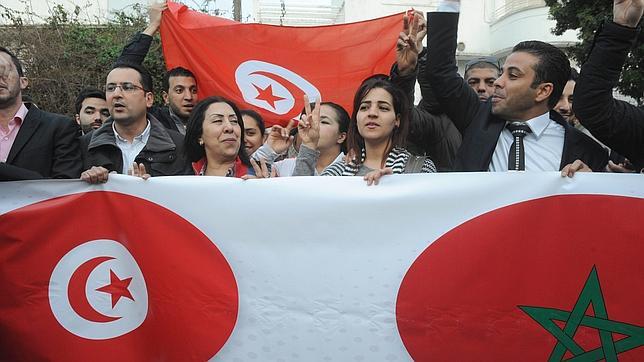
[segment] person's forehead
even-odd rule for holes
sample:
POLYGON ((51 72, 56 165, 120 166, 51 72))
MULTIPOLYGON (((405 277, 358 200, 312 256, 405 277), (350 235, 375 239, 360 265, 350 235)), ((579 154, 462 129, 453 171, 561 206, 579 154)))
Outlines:
POLYGON ((224 102, 219 102, 211 104, 206 111, 206 115, 214 114, 229 115, 235 115, 234 109, 228 104, 224 102))
POLYGON ((171 76, 173 77, 169 77, 168 82, 171 88, 175 87, 176 86, 182 86, 187 87, 194 86, 196 85, 196 81, 193 77, 185 76, 171 76))
POLYGON ((107 83, 126 82, 130 82, 136 84, 140 83, 141 77, 139 73, 135 69, 129 68, 115 68, 108 73, 107 79, 107 83))
POLYGON ((100 98, 92 97, 88 97, 83 100, 82 104, 83 108, 88 106, 92 106, 98 108, 106 108, 108 103, 104 100, 100 98))
POLYGON ((533 70, 533 66, 538 62, 538 58, 534 55, 526 52, 514 52, 507 57, 503 67, 504 71, 510 68, 516 68, 520 70, 525 73, 533 70))
POLYGON ((0 51, 0 56, 4 61, 8 61, 12 63, 14 63, 11 61, 11 57, 8 53, 1 51, 0 51))
POLYGON ((249 115, 245 114, 241 116, 243 117, 242 118, 244 123, 244 128, 247 129, 259 129, 258 123, 256 119, 255 121, 255 118, 249 115))
POLYGON ((391 94, 386 90, 382 88, 374 88, 369 91, 365 96, 361 102, 370 101, 393 103, 393 98, 391 94))
POLYGON ((320 111, 321 117, 325 117, 332 120, 337 121, 336 117, 338 117, 336 110, 332 107, 328 105, 322 105, 320 109, 320 111))
POLYGON ((0 57, 2 58, 2 62, 5 63, 7 63, 10 67, 11 70, 17 72, 17 69, 10 55, 7 53, 0 51, 0 57))
POLYGON ((474 78, 482 79, 493 78, 497 78, 498 76, 498 72, 495 68, 489 67, 485 67, 487 68, 472 68, 468 70, 467 77, 468 80, 474 78))

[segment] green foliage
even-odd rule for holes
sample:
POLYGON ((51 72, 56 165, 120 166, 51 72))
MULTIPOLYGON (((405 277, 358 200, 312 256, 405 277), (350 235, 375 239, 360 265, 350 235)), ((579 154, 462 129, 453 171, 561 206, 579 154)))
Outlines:
MULTIPOLYGON (((140 6, 136 6, 130 13, 116 13, 111 21, 102 25, 98 19, 93 25, 81 22, 82 7, 76 6, 73 11, 69 12, 59 5, 52 7, 49 17, 41 20, 34 14, 27 11, 20 12, 0 6, 0 20, 8 24, 0 27, 0 45, 12 50, 21 60, 30 84, 25 94, 29 95, 40 108, 52 112, 70 115, 74 115, 73 102, 80 89, 90 86, 102 89, 105 83, 106 75, 131 36, 144 29, 147 24, 147 17, 140 6)), ((156 36, 144 64, 154 78, 157 100, 160 101, 161 81, 166 68, 158 36, 156 36)))
MULTIPOLYGON (((587 56, 593 41, 595 32, 603 21, 607 19, 612 19, 612 1, 604 0, 545 0, 546 5, 550 7, 550 15, 556 22, 556 26, 553 30, 553 34, 560 35, 571 29, 579 29, 580 43, 576 46, 567 49, 568 54, 579 64, 583 64, 587 56)), ((640 37, 627 58, 618 87, 620 92, 637 100, 640 105, 644 102, 644 35, 640 37)))

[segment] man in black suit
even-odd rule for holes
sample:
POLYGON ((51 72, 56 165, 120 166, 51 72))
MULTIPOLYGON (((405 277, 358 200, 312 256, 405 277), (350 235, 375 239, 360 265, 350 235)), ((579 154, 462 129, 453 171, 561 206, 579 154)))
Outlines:
POLYGON ((537 41, 530 41, 517 44, 504 63, 502 75, 494 82, 494 93, 487 102, 480 102, 479 97, 457 72, 455 57, 460 1, 441 0, 439 4, 439 12, 428 13, 428 63, 427 67, 428 83, 433 86, 436 96, 446 113, 464 136, 455 164, 455 171, 505 171, 509 170, 556 171, 580 158, 595 171, 603 170, 607 162, 607 152, 592 139, 567 124, 560 115, 552 110, 559 98, 570 74, 570 64, 564 53, 552 45, 537 41))
POLYGON ((644 172, 644 109, 613 98, 613 88, 619 80, 621 71, 632 45, 636 41, 641 30, 640 21, 644 12, 644 0, 614 0, 613 11, 613 21, 606 21, 598 31, 588 59, 583 65, 575 90, 574 111, 582 125, 588 129, 599 140, 629 159, 637 172, 644 172))
POLYGON ((22 67, 18 58, 5 48, 0 47, 0 180, 13 180, 47 178, 78 178, 80 174, 82 165, 78 138, 80 134, 80 128, 76 123, 67 117, 42 111, 33 105, 29 106, 22 102, 22 90, 26 88, 28 81, 24 75, 22 67))

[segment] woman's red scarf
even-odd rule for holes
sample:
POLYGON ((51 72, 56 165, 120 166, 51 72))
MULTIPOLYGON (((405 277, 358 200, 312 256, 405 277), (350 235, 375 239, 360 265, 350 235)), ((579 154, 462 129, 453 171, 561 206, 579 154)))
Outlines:
MULTIPOLYGON (((232 168, 232 174, 230 169, 226 177, 232 177, 239 178, 247 174, 248 174, 248 167, 242 163, 241 158, 237 157, 234 164, 232 168)), ((205 156, 197 162, 192 162, 192 168, 196 175, 204 175, 206 171, 207 167, 207 161, 205 156)))

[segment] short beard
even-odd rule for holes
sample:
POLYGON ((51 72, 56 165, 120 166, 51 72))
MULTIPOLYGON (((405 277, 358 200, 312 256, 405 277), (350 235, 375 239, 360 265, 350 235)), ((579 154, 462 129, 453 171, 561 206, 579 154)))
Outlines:
POLYGON ((493 115, 499 118, 507 120, 521 120, 521 114, 522 114, 529 110, 532 105, 529 102, 525 101, 522 103, 515 103, 511 105, 513 109, 510 114, 510 111, 507 106, 503 109, 497 109, 496 111, 493 105, 491 111, 493 115))
POLYGON ((92 123, 88 124, 81 124, 81 127, 83 134, 86 134, 92 131, 93 129, 92 123))
POLYGON ((176 107, 171 103, 169 103, 168 106, 174 114, 175 115, 179 118, 181 119, 184 124, 186 123, 189 117, 189 115, 185 117, 182 116, 179 109, 176 107))
POLYGON ((127 127, 135 123, 136 119, 133 117, 117 118, 113 116, 112 117, 115 123, 119 124, 119 125, 127 127))
POLYGON ((0 109, 6 109, 17 104, 19 99, 20 99, 21 93, 22 92, 18 91, 17 92, 13 94, 9 94, 9 96, 5 97, 0 97, 0 109))

